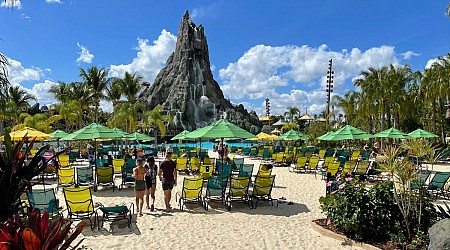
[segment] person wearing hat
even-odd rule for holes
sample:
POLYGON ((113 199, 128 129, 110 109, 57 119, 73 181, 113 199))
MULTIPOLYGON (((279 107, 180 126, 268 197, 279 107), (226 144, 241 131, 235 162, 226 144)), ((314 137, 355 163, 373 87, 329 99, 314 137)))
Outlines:
POLYGON ((162 188, 164 192, 164 202, 166 207, 165 211, 167 212, 171 210, 170 202, 172 194, 172 190, 174 186, 176 186, 177 182, 177 178, 176 163, 172 160, 171 159, 172 155, 172 151, 167 151, 166 154, 165 160, 164 160, 160 163, 160 167, 158 173, 159 178, 162 183, 162 188))

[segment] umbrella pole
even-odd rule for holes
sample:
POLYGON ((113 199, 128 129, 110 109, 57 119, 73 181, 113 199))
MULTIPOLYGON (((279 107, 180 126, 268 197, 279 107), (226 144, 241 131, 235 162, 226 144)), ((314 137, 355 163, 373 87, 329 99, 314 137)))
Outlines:
POLYGON ((223 178, 223 173, 224 157, 224 150, 225 152, 224 147, 224 143, 223 145, 224 138, 221 138, 221 142, 222 150, 221 148, 220 153, 222 160, 222 164, 221 166, 222 170, 221 174, 222 172, 222 176, 223 178))

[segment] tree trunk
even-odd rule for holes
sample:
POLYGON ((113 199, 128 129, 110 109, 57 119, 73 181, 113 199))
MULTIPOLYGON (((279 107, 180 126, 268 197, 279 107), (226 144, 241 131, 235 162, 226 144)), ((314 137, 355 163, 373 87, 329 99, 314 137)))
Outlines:
POLYGON ((433 133, 436 133, 436 102, 434 99, 432 102, 432 117, 433 133))

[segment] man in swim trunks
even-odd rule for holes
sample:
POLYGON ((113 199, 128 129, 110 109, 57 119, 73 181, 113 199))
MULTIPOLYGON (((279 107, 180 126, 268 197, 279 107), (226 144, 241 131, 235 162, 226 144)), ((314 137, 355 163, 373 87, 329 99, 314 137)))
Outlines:
POLYGON ((143 205, 143 199, 146 186, 146 184, 145 179, 144 179, 147 172, 144 166, 144 160, 140 158, 136 160, 136 166, 138 166, 133 169, 133 173, 135 180, 135 193, 136 201, 137 213, 141 216, 143 215, 142 211, 143 205))
POLYGON ((172 153, 173 152, 170 151, 166 152, 166 156, 165 160, 161 162, 160 167, 158 174, 159 178, 162 183, 162 187, 164 192, 164 200, 166 208, 165 211, 170 211, 171 209, 170 202, 172 193, 173 186, 176 186, 177 182, 177 175, 176 166, 175 162, 171 160, 172 153))
POLYGON ((146 201, 147 209, 149 209, 154 212, 155 193, 156 189, 156 180, 158 168, 155 162, 153 155, 152 157, 147 158, 147 163, 144 167, 148 170, 147 171, 145 178, 146 184, 146 201), (152 203, 150 208, 149 205, 150 195, 152 199, 152 203))

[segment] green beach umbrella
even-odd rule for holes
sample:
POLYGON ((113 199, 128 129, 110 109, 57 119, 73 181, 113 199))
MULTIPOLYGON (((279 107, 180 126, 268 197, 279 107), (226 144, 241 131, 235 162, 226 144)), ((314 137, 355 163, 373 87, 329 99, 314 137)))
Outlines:
POLYGON ((50 135, 55 139, 60 139, 68 135, 69 134, 61 130, 57 130, 49 134, 50 135))
POLYGON ((327 132, 327 133, 323 135, 318 137, 317 139, 320 140, 329 140, 329 139, 333 134, 334 136, 334 131, 331 131, 327 132))
POLYGON ((123 135, 108 128, 104 126, 94 123, 91 124, 66 136, 61 138, 61 140, 87 140, 106 139, 110 139, 121 138, 123 135))
POLYGON ((418 129, 408 134, 410 137, 415 138, 437 138, 438 136, 434 134, 421 129, 418 129))
POLYGON ((409 135, 398 130, 394 128, 390 128, 386 130, 385 130, 374 135, 375 137, 382 138, 403 139, 411 138, 410 137, 409 135))
POLYGON ((303 140, 307 140, 308 138, 308 137, 299 132, 298 132, 294 130, 290 130, 285 133, 279 136, 278 139, 281 140, 298 140, 302 139, 303 140))
POLYGON ((182 140, 186 139, 185 136, 186 134, 191 133, 187 130, 185 130, 181 132, 172 138, 170 139, 173 140, 182 140))
POLYGON ((347 125, 336 131, 332 135, 327 138, 327 140, 336 140, 334 141, 341 140, 350 140, 359 139, 374 138, 374 136, 350 125, 347 125))
POLYGON ((185 136, 186 139, 207 139, 228 138, 239 138, 244 139, 251 138, 255 137, 255 135, 224 119, 222 119, 208 126, 198 129, 187 134, 185 136))
POLYGON ((111 130, 117 133, 122 135, 122 139, 127 139, 126 137, 130 136, 130 134, 126 132, 125 132, 122 130, 118 128, 114 128, 111 130))
POLYGON ((131 140, 135 140, 150 141, 155 140, 155 138, 142 133, 135 132, 125 137, 126 139, 131 140))

